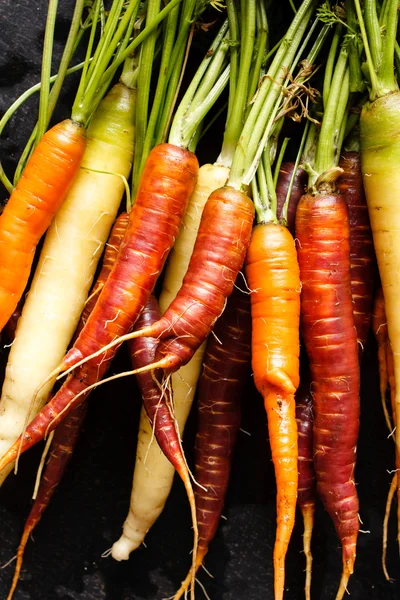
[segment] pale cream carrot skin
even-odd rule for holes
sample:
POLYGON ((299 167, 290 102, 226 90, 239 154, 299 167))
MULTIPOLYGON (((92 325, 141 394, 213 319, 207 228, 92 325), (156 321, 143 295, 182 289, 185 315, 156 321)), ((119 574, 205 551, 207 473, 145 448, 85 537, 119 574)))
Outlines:
MULTIPOLYGON (((400 246, 399 242, 400 222, 400 212, 397 200, 400 195, 400 178, 399 174, 400 154, 399 116, 400 112, 400 92, 393 91, 364 106, 360 119, 360 136, 362 171, 375 249, 383 291, 387 320, 388 334, 393 355, 393 364, 396 394, 394 404, 397 423, 400 419, 400 313, 398 305, 400 294, 400 246)), ((400 470, 400 428, 396 428, 395 434, 396 450, 396 469, 400 470)), ((400 524, 400 476, 397 480, 398 522, 400 524)), ((398 541, 400 546, 400 527, 398 527, 398 541)))
MULTIPOLYGON (((144 409, 142 409, 140 420, 136 458, 129 512, 124 524, 121 538, 113 544, 112 555, 116 560, 127 560, 130 553, 142 544, 148 531, 162 512, 172 486, 175 469, 160 449, 144 409)), ((204 206, 211 192, 223 186, 229 174, 229 169, 221 165, 207 165, 202 166, 199 170, 197 183, 188 205, 179 235, 169 257, 159 301, 161 312, 166 310, 179 291, 190 260, 204 206)), ((196 386, 200 373, 205 345, 203 344, 194 355, 190 362, 171 376, 175 414, 180 434, 182 435, 192 404, 196 390, 196 386)))
MULTIPOLYGON (((35 275, 20 318, 9 357, 0 405, 0 455, 4 454, 22 431, 27 413, 36 389, 62 359, 75 330, 89 291, 97 265, 121 201, 124 190, 124 184, 120 176, 93 172, 91 169, 116 173, 127 177, 130 171, 133 155, 135 92, 118 83, 100 105, 87 132, 87 145, 80 170, 61 208, 57 214, 47 234, 35 275)), ((53 379, 41 389, 31 417, 33 418, 46 401, 54 383, 53 379)), ((0 484, 4 481, 11 469, 12 464, 0 474, 0 484)))

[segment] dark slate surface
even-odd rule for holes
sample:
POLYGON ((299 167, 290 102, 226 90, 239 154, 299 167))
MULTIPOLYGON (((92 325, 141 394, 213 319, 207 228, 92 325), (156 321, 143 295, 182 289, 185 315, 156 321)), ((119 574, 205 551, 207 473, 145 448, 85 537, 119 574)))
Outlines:
MULTIPOLYGON (((164 513, 147 537, 146 546, 138 550, 126 564, 100 557, 119 535, 128 505, 139 410, 139 400, 136 388, 126 380, 98 390, 94 395, 81 440, 67 474, 27 549, 22 577, 15 600, 160 600, 171 595, 188 569, 191 538, 189 513, 182 486, 176 481, 164 513)), ((271 557, 274 535, 274 483, 263 406, 250 381, 243 404, 243 429, 252 435, 241 434, 236 451, 230 488, 223 522, 207 558, 207 566, 214 579, 202 571, 200 578, 212 600, 273 600, 271 557)), ((360 536, 356 572, 348 588, 354 600, 393 600, 400 597, 400 583, 386 583, 380 565, 382 517, 390 478, 387 471, 393 468, 393 442, 387 438, 378 398, 375 348, 372 341, 368 349, 364 368, 362 402, 363 412, 357 478, 361 502, 362 528, 371 532, 360 536)), ((40 78, 40 56, 46 6, 45 0, 1 0, 0 7, 2 33, 0 37, 0 108, 2 112, 23 91, 40 78)), ((0 564, 4 565, 14 555, 29 506, 40 449, 36 448, 23 457, 18 477, 10 476, 0 492, 0 564)), ((334 598, 341 571, 339 542, 323 509, 319 506, 313 545, 314 559, 313 598, 317 600, 334 598)), ((11 174, 36 115, 36 102, 32 99, 18 112, 1 139, 1 158, 7 172, 11 174)), ((301 551, 301 522, 296 525, 287 561, 287 600, 303 599, 304 563, 301 551)), ((62 0, 55 44, 57 57, 67 33, 72 1, 62 0)), ((395 519, 391 523, 389 570, 395 577, 400 567, 395 541, 395 519)), ((55 118, 65 118, 73 96, 76 79, 70 79, 55 118)), ((0 599, 5 598, 13 570, 12 564, 0 570, 0 599)), ((184 441, 190 459, 196 422, 192 415, 184 441)), ((208 140, 200 146, 201 159, 207 160, 207 148, 217 148, 208 160, 215 158, 220 141, 208 140)), ((124 353, 113 370, 129 366, 124 353)), ((197 599, 205 598, 198 588, 197 599)), ((7 357, 3 350, 2 365, 7 357)))

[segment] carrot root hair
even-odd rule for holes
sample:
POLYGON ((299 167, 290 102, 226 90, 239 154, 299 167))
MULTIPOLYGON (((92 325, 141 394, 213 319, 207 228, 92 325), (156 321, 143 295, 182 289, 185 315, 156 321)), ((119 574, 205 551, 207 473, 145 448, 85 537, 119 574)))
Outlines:
POLYGON ((386 503, 383 525, 382 552, 382 567, 385 577, 387 581, 393 581, 389 575, 386 564, 387 552, 388 526, 391 509, 393 498, 397 488, 397 473, 395 473, 390 486, 386 503))
POLYGON ((33 529, 35 524, 31 524, 31 526, 25 528, 22 536, 20 542, 17 553, 16 564, 12 582, 9 593, 8 592, 7 600, 12 600, 15 591, 18 583, 23 562, 24 554, 27 543, 30 535, 33 529))
MULTIPOLYGON (((192 568, 173 597, 173 600, 178 600, 187 593, 188 590, 193 578, 192 568)), ((204 548, 198 548, 197 555, 195 563, 195 576, 199 569, 203 564, 204 557, 206 556, 207 550, 204 548)))
POLYGON ((306 570, 305 593, 305 600, 311 600, 311 591, 312 569, 312 561, 313 561, 311 549, 311 542, 314 523, 314 518, 315 508, 314 504, 306 504, 301 507, 301 512, 302 512, 304 528, 303 539, 303 549, 306 560, 306 570))

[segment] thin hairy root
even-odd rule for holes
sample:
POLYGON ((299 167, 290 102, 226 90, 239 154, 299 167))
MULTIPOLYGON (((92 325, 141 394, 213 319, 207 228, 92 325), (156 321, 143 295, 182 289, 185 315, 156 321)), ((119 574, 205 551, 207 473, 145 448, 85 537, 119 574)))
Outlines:
POLYGON ((397 473, 395 473, 392 480, 388 494, 385 511, 385 514, 383 524, 383 530, 382 553, 382 566, 385 577, 388 581, 392 581, 388 573, 386 564, 387 550, 388 529, 388 525, 393 498, 397 488, 397 473))

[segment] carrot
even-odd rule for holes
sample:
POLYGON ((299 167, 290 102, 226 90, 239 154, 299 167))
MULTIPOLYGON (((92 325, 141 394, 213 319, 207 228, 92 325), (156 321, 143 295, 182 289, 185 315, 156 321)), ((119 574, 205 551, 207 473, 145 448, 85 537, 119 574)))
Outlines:
POLYGON ((24 529, 17 553, 17 560, 12 584, 6 600, 11 600, 14 594, 19 578, 26 546, 30 536, 42 517, 56 490, 73 455, 74 450, 79 438, 83 422, 87 412, 88 403, 83 403, 74 410, 56 429, 50 447, 49 456, 40 485, 38 493, 25 524, 24 529))
MULTIPOLYGON (((195 490, 199 540, 196 564, 196 571, 200 568, 216 533, 222 512, 228 486, 233 452, 241 419, 240 402, 249 365, 250 353, 251 329, 250 305, 248 296, 236 288, 232 294, 223 313, 216 323, 213 334, 208 341, 198 391, 198 426, 195 445, 196 453, 195 466, 195 476, 198 485, 195 490)), ((190 571, 174 598, 177 600, 184 594, 191 580, 192 573, 190 571)))
POLYGON ((314 517, 316 500, 315 477, 313 462, 313 400, 311 390, 311 376, 308 364, 301 369, 300 384, 295 396, 296 404, 296 418, 298 433, 298 497, 297 502, 302 514, 304 526, 303 543, 303 548, 306 559, 306 573, 305 594, 306 600, 310 600, 311 596, 311 585, 312 565, 311 542, 312 532, 314 524, 314 517))
POLYGON ((357 337, 361 357, 367 340, 371 319, 372 299, 375 283, 375 256, 371 230, 362 179, 360 155, 356 152, 343 152, 338 166, 343 169, 343 173, 338 180, 337 187, 347 204, 349 214, 350 228, 350 271, 354 321, 357 332, 357 337))
POLYGON ((381 402, 386 423, 390 433, 393 429, 393 428, 387 408, 386 399, 386 392, 388 384, 388 378, 386 356, 386 349, 388 342, 387 324, 383 294, 382 288, 380 287, 375 294, 373 305, 371 323, 373 332, 377 341, 378 351, 379 379, 381 402))
POLYGON ((86 144, 85 129, 78 123, 67 119, 47 131, 33 153, 20 179, 0 217, 0 332, 13 313, 22 295, 28 280, 36 247, 40 239, 47 229, 63 201, 79 168, 86 144))
MULTIPOLYGON (((307 180, 307 174, 302 168, 298 168, 295 176, 294 176, 292 188, 290 195, 290 200, 288 206, 287 223, 281 223, 286 225, 291 234, 294 236, 295 232, 295 219, 297 206, 300 199, 304 193, 307 180)), ((284 162, 281 166, 276 187, 277 207, 277 215, 280 220, 282 220, 282 210, 285 203, 292 176, 294 171, 295 163, 291 162, 284 162)))
MULTIPOLYGON (((400 263, 400 245, 398 239, 398 233, 400 222, 400 212, 394 199, 399 188, 399 173, 398 164, 400 153, 399 133, 400 129, 399 115, 400 103, 400 94, 394 68, 394 59, 398 20, 398 6, 394 0, 389 0, 378 20, 376 9, 367 16, 379 25, 366 29, 359 0, 354 0, 366 55, 370 84, 369 100, 363 107, 360 117, 360 143, 362 172, 376 255, 385 303, 389 341, 393 352, 395 387, 395 405, 396 421, 400 422, 400 320, 398 308, 398 299, 400 295, 399 267, 400 263)), ((400 471, 400 430, 398 426, 395 433, 396 453, 396 470, 400 471)), ((397 478, 398 520, 400 524, 400 477, 397 478)), ((398 543, 400 547, 400 528, 398 534, 398 543)))
POLYGON ((356 545, 359 528, 358 501, 354 478, 355 458, 359 425, 359 371, 357 351, 356 331, 354 326, 350 282, 350 241, 349 222, 346 203, 341 196, 327 193, 303 196, 298 206, 296 220, 296 234, 302 286, 301 303, 302 332, 310 362, 314 408, 314 462, 317 479, 317 489, 326 509, 331 516, 342 544, 343 572, 338 598, 343 596, 349 576, 353 571, 356 553, 356 545))
POLYGON ((9 343, 13 342, 15 338, 15 334, 17 327, 18 321, 21 315, 24 303, 24 299, 23 296, 18 303, 13 313, 3 329, 3 331, 9 343))
POLYGON ((85 304, 75 335, 75 340, 84 326, 97 301, 99 295, 116 261, 117 255, 127 227, 129 216, 128 212, 123 212, 118 217, 111 231, 106 247, 100 272, 85 304))
POLYGON ((299 327, 300 305, 300 282, 295 245, 292 237, 285 227, 273 223, 259 224, 254 229, 246 261, 246 275, 251 292, 252 316, 252 363, 255 385, 263 397, 268 419, 268 428, 277 485, 277 530, 274 550, 275 600, 282 599, 284 589, 285 557, 294 523, 298 481, 298 458, 294 395, 299 383, 299 327))

